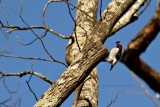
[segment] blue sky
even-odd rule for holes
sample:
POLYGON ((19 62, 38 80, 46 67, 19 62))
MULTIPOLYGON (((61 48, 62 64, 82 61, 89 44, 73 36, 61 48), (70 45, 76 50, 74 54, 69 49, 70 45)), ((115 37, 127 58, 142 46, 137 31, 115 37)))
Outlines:
MULTIPOLYGON (((115 98, 117 93, 111 91, 116 90, 126 92, 144 92, 132 76, 129 69, 126 66, 119 62, 117 64, 110 73, 110 64, 103 62, 98 65, 99 85, 99 96, 98 107, 105 107, 115 98)), ((10 55, 20 56, 27 57, 36 57, 50 59, 44 50, 39 40, 28 46, 24 46, 20 45, 17 41, 16 36, 19 36, 19 38, 23 43, 27 43, 31 41, 35 38, 31 31, 18 31, 12 32, 9 36, 9 43, 7 49, 7 51, 11 52, 10 55)), ((67 5, 64 3, 52 3, 47 9, 45 17, 46 23, 47 26, 63 35, 67 36, 71 34, 74 27, 74 23, 68 13, 67 5)), ((133 39, 140 29, 141 29, 145 26, 152 16, 155 10, 157 0, 153 0, 145 12, 141 15, 137 21, 126 27, 121 30, 105 42, 105 46, 110 49, 115 46, 115 41, 120 40, 124 48, 131 39, 133 39)), ((21 97, 21 107, 29 107, 33 106, 36 102, 35 98, 29 90, 25 81, 29 79, 30 75, 27 75, 21 78, 17 77, 5 77, 6 82, 8 86, 11 90, 15 90, 20 83, 19 91, 14 95, 13 94, 13 99, 6 104, 11 104, 21 97)), ((42 15, 43 9, 47 1, 32 0, 23 0, 23 9, 22 16, 25 20, 30 26, 38 25, 42 25, 42 15)), ((119 93, 118 97, 115 103, 110 106, 112 107, 154 107, 154 104, 146 95, 130 94, 119 93)), ((44 38, 44 43, 46 47, 53 57, 57 60, 65 62, 65 50, 68 40, 62 39, 50 33, 44 38)), ((66 67, 58 63, 52 62, 34 61, 33 70, 46 76, 53 81, 59 78, 60 75, 65 71, 66 67)), ((6 73, 15 73, 24 71, 31 70, 32 60, 26 60, 10 58, 0 57, 0 70, 6 73)), ((159 39, 160 33, 155 40, 151 44, 146 51, 146 52, 141 55, 142 59, 156 70, 160 72, 159 63, 159 56, 160 50, 158 50, 160 38, 159 39)), ((14 11, 20 12, 21 0, 12 0, 10 1, 6 0, 2 0, 5 7, 6 14, 10 25, 25 26, 17 15, 10 10, 10 8, 16 10, 14 11)), ((50 87, 50 85, 37 77, 33 76, 30 82, 30 85, 36 94, 38 98, 50 87)), ((1 78, 0 83, 0 102, 9 97, 9 95, 4 87, 1 78)), ((74 97, 72 93, 71 95, 62 105, 62 107, 68 107, 72 105, 74 97)), ((0 32, 0 51, 2 50, 6 41, 2 32, 0 32)), ((141 80, 151 95, 154 97, 156 93, 148 87, 148 85, 141 80)), ((4 16, 2 13, 2 8, 0 8, 0 20, 6 24, 4 16)), ((33 30, 40 36, 43 31, 41 30, 33 30)), ((104 10, 108 1, 104 0, 103 9, 104 10)), ((76 12, 74 9, 72 12, 74 17, 76 12)), ((72 3, 76 5, 76 1, 72 3)), ((160 104, 160 100, 156 100, 160 104)))

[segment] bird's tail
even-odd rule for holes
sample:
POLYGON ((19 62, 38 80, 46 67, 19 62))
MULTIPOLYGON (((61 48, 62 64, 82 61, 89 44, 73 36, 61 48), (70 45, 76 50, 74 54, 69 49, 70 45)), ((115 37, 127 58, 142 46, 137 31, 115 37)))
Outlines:
POLYGON ((111 71, 114 65, 111 65, 110 71, 111 71))

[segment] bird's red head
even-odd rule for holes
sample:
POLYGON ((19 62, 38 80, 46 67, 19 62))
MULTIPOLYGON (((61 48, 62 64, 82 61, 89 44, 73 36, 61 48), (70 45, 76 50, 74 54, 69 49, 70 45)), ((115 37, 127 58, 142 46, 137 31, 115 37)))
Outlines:
POLYGON ((117 44, 117 48, 119 48, 122 52, 122 45, 120 43, 119 45, 120 41, 117 41, 116 44, 117 44))

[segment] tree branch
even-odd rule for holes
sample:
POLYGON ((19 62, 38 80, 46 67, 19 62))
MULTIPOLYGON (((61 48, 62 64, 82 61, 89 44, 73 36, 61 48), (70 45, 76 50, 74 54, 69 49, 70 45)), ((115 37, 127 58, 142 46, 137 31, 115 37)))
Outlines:
POLYGON ((44 29, 60 37, 64 39, 69 39, 72 37, 70 36, 64 36, 58 33, 47 27, 41 26, 32 26, 26 27, 12 26, 6 26, 2 25, 1 27, 0 25, 0 28, 12 28, 12 29, 7 31, 7 33, 12 32, 16 30, 24 30, 37 29, 44 29))
POLYGON ((35 72, 29 71, 22 72, 18 73, 10 73, 6 74, 1 71, 0 72, 1 75, 2 73, 2 77, 0 79, 5 76, 17 76, 21 77, 26 75, 27 74, 32 74, 38 77, 51 84, 53 84, 53 82, 49 79, 41 74, 35 72))
MULTIPOLYGON (((77 6, 80 10, 77 9, 76 16, 76 22, 74 19, 71 13, 69 6, 69 4, 66 5, 68 5, 69 13, 71 17, 75 24, 75 27, 72 33, 72 36, 74 40, 74 42, 70 44, 70 41, 68 44, 66 51, 66 59, 69 59, 70 61, 67 60, 67 61, 69 65, 82 57, 79 55, 81 54, 81 50, 82 50, 85 43, 86 37, 90 35, 86 35, 88 30, 91 29, 92 29, 96 22, 97 18, 98 0, 87 0, 81 1, 83 0, 78 0, 77 2, 77 6), (92 17, 93 19, 87 16, 88 15, 92 17), (88 14, 84 14, 84 12, 88 14)), ((94 68, 91 72, 91 74, 78 86, 74 92, 74 101, 72 107, 85 106, 92 105, 93 107, 97 107, 98 103, 98 73, 96 68, 94 68)))
POLYGON ((131 23, 138 19, 138 17, 137 13, 141 6, 142 7, 143 6, 146 1, 147 0, 137 0, 137 1, 125 15, 121 17, 117 23, 115 25, 112 30, 110 34, 110 36, 114 34, 121 29, 131 23))
POLYGON ((107 106, 107 107, 111 106, 116 100, 118 96, 118 93, 113 101, 110 101, 112 102, 108 105, 107 106))
POLYGON ((75 62, 71 63, 71 64, 66 70, 52 85, 44 94, 34 106, 34 107, 45 106, 60 106, 65 99, 81 84, 90 73, 93 68, 105 58, 107 57, 109 52, 103 44, 107 37, 109 36, 110 32, 114 25, 119 19, 130 7, 136 0, 131 0, 115 1, 113 0, 108 6, 107 10, 104 11, 102 15, 103 22, 98 21, 95 26, 89 33, 87 37, 86 41, 82 50, 82 53, 78 54, 80 55, 80 59, 79 59, 75 62))
POLYGON ((48 1, 44 8, 42 16, 43 24, 44 27, 46 27, 44 16, 46 11, 46 9, 50 3, 55 2, 61 2, 65 0, 51 0, 49 1, 48 1))
POLYGON ((54 60, 47 59, 37 58, 26 57, 18 56, 14 56, 8 55, 0 54, 0 56, 7 57, 16 58, 23 59, 34 60, 38 60, 45 61, 54 62, 54 60))
MULTIPOLYGON (((3 10, 3 13, 5 17, 7 24, 9 27, 9 22, 5 12, 5 8, 1 0, 0 1, 0 3, 3 10)), ((2 22, 1 24, 3 25, 2 22)))
POLYGON ((146 95, 152 100, 156 107, 160 107, 159 106, 155 99, 150 95, 148 91, 140 81, 136 76, 136 75, 132 70, 131 73, 134 78, 140 86, 145 92, 146 95))
POLYGON ((133 40, 131 40, 127 47, 125 49, 122 56, 121 61, 122 62, 128 67, 141 78, 155 91, 160 92, 160 74, 144 62, 142 60, 139 56, 140 56, 140 54, 144 52, 152 41, 153 40, 154 40, 160 30, 160 0, 159 1, 159 2, 156 10, 153 16, 149 22, 137 35, 133 40))
POLYGON ((35 107, 44 106, 60 106, 65 99, 79 86, 90 73, 95 66, 103 59, 107 56, 108 50, 100 43, 91 43, 89 44, 88 45, 88 49, 83 50, 82 52, 84 52, 82 58, 77 61, 76 62, 71 64, 61 76, 57 79, 55 83, 52 84, 52 85, 44 94, 39 100, 36 104, 35 107))
POLYGON ((1 102, 0 101, 0 105, 7 105, 4 103, 6 103, 11 100, 12 100, 13 94, 17 93, 19 88, 19 84, 16 90, 15 91, 11 91, 6 84, 5 79, 3 79, 3 82, 4 86, 8 92, 9 94, 9 98, 8 98, 5 100, 1 102))

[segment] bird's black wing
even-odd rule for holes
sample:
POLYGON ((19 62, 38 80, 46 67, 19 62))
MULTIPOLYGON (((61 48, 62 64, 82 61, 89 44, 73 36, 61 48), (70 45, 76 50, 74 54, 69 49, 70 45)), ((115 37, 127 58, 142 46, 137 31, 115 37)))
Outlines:
POLYGON ((116 59, 119 60, 121 56, 121 49, 116 56, 116 59))

